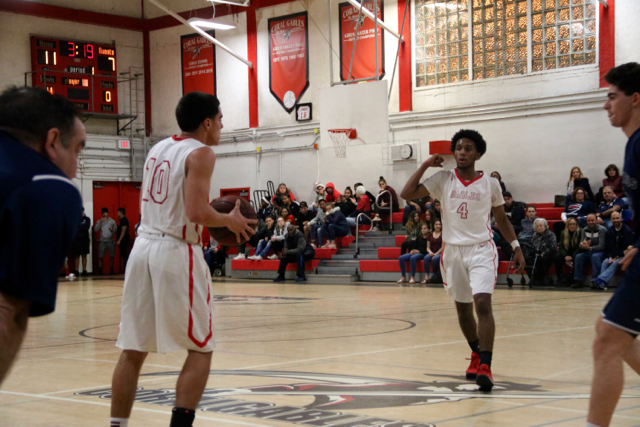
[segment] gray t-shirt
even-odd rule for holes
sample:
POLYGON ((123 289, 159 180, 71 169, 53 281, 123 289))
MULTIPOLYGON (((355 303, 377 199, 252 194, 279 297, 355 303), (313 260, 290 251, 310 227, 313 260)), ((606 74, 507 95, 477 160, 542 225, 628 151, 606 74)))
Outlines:
POLYGON ((104 221, 99 220, 96 224, 94 228, 95 232, 99 230, 101 235, 100 238, 101 241, 109 241, 113 240, 113 236, 117 229, 116 223, 115 223, 114 219, 110 218, 106 221, 102 222, 104 221))

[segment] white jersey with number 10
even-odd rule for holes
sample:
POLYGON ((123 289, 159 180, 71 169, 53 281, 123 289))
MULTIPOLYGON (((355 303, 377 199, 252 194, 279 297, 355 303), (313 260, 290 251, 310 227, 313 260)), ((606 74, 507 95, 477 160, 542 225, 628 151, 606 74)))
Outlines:
POLYGON ((138 233, 164 234, 191 244, 202 244, 201 234, 203 227, 188 220, 186 212, 184 186, 186 177, 185 170, 186 158, 195 150, 206 146, 196 139, 190 138, 179 138, 174 136, 161 141, 152 148, 147 157, 143 174, 141 213, 142 218, 138 233))
POLYGON ((443 228, 442 235, 444 242, 455 245, 473 245, 491 240, 493 236, 490 223, 491 209, 504 204, 501 188, 498 180, 487 176, 483 173, 474 180, 466 181, 459 177, 456 169, 445 171, 441 171, 424 180, 423 184, 427 189, 433 199, 439 199, 441 203, 443 228))

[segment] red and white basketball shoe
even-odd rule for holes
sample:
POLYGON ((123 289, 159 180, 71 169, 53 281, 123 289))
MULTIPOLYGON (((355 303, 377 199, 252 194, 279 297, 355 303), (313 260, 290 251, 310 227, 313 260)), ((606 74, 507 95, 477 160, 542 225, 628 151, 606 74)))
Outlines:
POLYGON ((476 384, 480 387, 480 391, 491 391, 494 384, 490 367, 487 364, 483 364, 479 367, 476 379, 476 384))
POLYGON ((474 352, 472 352, 470 365, 469 366, 466 371, 466 379, 471 380, 476 379, 478 372, 478 371, 480 364, 480 358, 478 353, 474 352))

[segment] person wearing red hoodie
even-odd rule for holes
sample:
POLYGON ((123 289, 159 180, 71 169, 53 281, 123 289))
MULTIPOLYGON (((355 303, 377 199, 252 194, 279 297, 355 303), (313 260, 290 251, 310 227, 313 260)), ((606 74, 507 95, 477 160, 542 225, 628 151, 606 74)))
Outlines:
POLYGON ((334 184, 332 182, 328 182, 326 185, 325 190, 325 202, 328 203, 336 203, 341 195, 335 188, 334 184))

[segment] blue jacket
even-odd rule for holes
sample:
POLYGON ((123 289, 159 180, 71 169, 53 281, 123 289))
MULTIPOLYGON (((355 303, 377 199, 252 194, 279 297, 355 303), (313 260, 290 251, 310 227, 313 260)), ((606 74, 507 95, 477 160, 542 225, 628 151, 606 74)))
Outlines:
POLYGON ((346 219, 346 218, 342 212, 338 210, 329 215, 327 215, 325 219, 327 224, 333 224, 337 226, 344 227, 349 227, 348 223, 346 219))
POLYGON ((617 232, 613 226, 606 232, 605 239, 605 256, 609 258, 624 257, 624 251, 629 246, 633 245, 634 241, 633 232, 630 227, 623 223, 621 229, 617 232))

